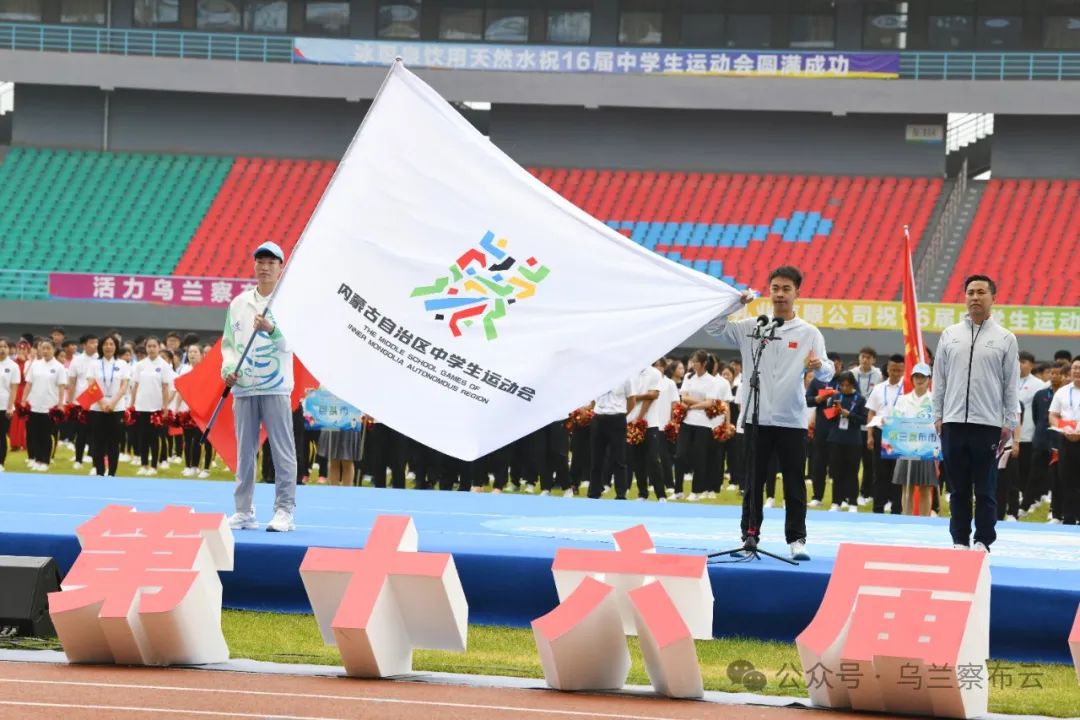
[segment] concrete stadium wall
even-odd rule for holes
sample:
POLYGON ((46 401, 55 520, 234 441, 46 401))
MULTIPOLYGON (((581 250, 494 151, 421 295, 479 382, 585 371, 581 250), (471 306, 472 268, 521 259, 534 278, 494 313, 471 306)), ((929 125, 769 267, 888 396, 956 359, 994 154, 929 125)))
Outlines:
POLYGON ((528 165, 746 172, 942 176, 946 159, 943 146, 905 142, 907 124, 946 124, 944 115, 834 115, 826 113, 785 113, 603 108, 594 109, 519 105, 494 105, 490 118, 491 139, 519 162, 528 165))
POLYGON ((991 163, 993 177, 1080 178, 1080 124, 1076 117, 995 115, 991 163))
POLYGON ((100 89, 38 85, 18 85, 18 110, 13 127, 13 144, 84 149, 141 152, 173 152, 339 159, 371 103, 312 98, 287 98, 126 90, 105 91, 100 89), (109 129, 105 137, 106 97, 109 129))

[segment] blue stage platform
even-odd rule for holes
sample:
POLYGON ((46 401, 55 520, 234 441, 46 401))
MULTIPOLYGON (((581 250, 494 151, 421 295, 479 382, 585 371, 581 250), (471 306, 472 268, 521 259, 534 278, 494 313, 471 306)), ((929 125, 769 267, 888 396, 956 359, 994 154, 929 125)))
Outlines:
MULTIPOLYGON (((453 553, 468 601, 472 623, 524 626, 558 604, 550 566, 559 547, 613 548, 611 533, 644 522, 660 552, 704 553, 738 545, 738 507, 408 490, 404 491, 310 486, 298 488, 297 532, 281 534, 245 530, 236 534, 235 571, 221 574, 228 608, 310 613, 298 570, 307 547, 361 547, 377 514, 409 514, 415 519, 421 550, 453 553)), ((947 520, 811 511, 808 520, 810 561, 794 567, 771 560, 709 567, 715 597, 714 636, 740 635, 790 641, 810 622, 824 593, 839 542, 948 547, 947 520)), ((991 650, 994 657, 1016 661, 1071 662, 1066 639, 1080 602, 1080 528, 1003 522, 992 553, 991 650)), ((0 473, 0 554, 53 556, 66 573, 79 550, 74 528, 109 504, 124 504, 149 512, 170 504, 188 505, 200 511, 232 511, 232 484, 190 480, 128 479, 0 473)), ((782 536, 783 510, 766 510, 763 548, 780 554, 786 551, 782 536)), ((259 518, 264 524, 272 514, 273 487, 259 484, 256 495, 259 518)))

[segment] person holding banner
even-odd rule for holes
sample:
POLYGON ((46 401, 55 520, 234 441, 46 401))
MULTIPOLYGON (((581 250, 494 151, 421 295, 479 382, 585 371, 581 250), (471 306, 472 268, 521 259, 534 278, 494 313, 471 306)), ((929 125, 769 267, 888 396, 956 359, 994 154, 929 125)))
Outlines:
POLYGON ((86 371, 88 383, 97 383, 101 398, 89 407, 90 448, 95 471, 97 476, 116 476, 119 463, 120 443, 123 434, 122 417, 131 371, 129 364, 116 356, 117 344, 115 337, 106 334, 98 343, 101 356, 88 363, 86 371))
POLYGON ((944 466, 951 493, 951 512, 950 529, 954 548, 967 548, 971 538, 972 492, 975 498, 975 549, 986 553, 996 538, 997 506, 997 469, 1000 458, 1018 423, 1019 352, 1015 336, 994 319, 991 313, 997 285, 986 275, 971 275, 964 282, 967 315, 962 321, 945 329, 940 337, 933 367, 933 397, 935 426, 941 440, 944 466))
POLYGON ((294 381, 292 352, 267 307, 283 271, 285 256, 278 244, 266 241, 253 252, 256 286, 237 295, 231 302, 227 312, 221 348, 223 359, 220 376, 232 390, 237 446, 237 484, 234 492, 235 512, 228 520, 232 529, 255 529, 259 527, 253 502, 256 458, 260 442, 260 427, 264 427, 272 449, 275 468, 275 513, 266 530, 273 532, 285 532, 294 530, 296 478, 296 460, 291 399, 294 381), (247 356, 242 356, 250 340, 251 344, 247 356))
MULTIPOLYGON (((918 508, 920 516, 930 516, 933 490, 938 486, 936 461, 929 459, 907 458, 903 457, 896 460, 891 482, 902 490, 902 510, 905 515, 915 515, 915 497, 918 496, 918 508)), ((924 363, 918 363, 913 369, 911 375, 914 388, 912 392, 902 395, 893 407, 889 416, 900 418, 925 418, 928 422, 933 416, 933 401, 929 389, 929 381, 932 372, 930 366, 924 363)))
POLYGON ((1058 470, 1060 480, 1054 490, 1063 495, 1060 512, 1062 524, 1080 525, 1080 358, 1071 361, 1070 370, 1070 383, 1059 388, 1054 395, 1049 411, 1050 426, 1061 432, 1064 441, 1060 444, 1058 470))

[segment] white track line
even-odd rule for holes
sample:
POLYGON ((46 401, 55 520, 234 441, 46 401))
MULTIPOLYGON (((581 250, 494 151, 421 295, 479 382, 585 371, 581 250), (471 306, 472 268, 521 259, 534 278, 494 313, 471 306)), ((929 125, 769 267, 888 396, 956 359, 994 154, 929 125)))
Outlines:
POLYGON ((35 708, 54 708, 72 710, 81 710, 135 712, 169 714, 189 716, 195 715, 204 716, 252 718, 259 718, 263 720, 348 720, 344 718, 337 718, 259 713, 249 713, 178 709, 103 705, 30 702, 13 701, 0 701, 0 705, 35 708))
MULTIPOLYGON (((681 720, 668 717, 619 714, 536 708, 520 706, 493 705, 416 700, 394 698, 279 692, 174 686, 131 684, 0 678, 0 683, 32 684, 134 690, 189 692, 293 698, 408 705, 485 710, 493 710, 577 717, 608 718, 620 718, 628 720, 681 720)), ((218 716, 222 713, 206 713, 218 716)))

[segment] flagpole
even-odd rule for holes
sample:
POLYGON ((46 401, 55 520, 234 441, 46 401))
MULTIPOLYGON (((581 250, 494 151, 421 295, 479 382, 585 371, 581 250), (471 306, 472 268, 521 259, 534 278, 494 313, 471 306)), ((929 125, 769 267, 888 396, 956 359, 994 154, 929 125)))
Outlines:
MULTIPOLYGON (((273 291, 269 295, 263 315, 269 312, 278 288, 285 278, 292 263, 307 236, 310 225, 339 176, 339 171, 351 153, 356 142, 360 136, 382 93, 396 69, 403 66, 402 57, 396 57, 375 95, 369 108, 361 122, 361 124, 351 140, 316 207, 310 215, 289 259, 286 263, 273 291)), ((222 393, 203 433, 202 442, 206 442, 220 412, 232 388, 227 385, 222 393)), ((237 364, 237 370, 241 369, 258 332, 253 332, 237 364)))

